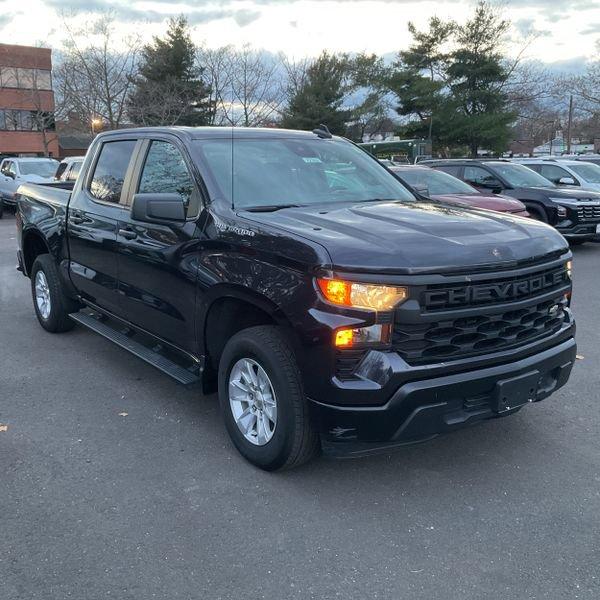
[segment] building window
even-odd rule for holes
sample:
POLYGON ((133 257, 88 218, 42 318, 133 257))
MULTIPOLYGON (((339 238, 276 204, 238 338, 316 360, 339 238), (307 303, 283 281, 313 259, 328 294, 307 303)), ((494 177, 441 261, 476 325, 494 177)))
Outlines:
POLYGON ((43 131, 41 130, 51 131, 55 129, 54 113, 49 112, 5 109, 0 111, 0 130, 25 131, 43 131))
POLYGON ((47 70, 36 69, 36 77, 37 89, 44 90, 51 90, 52 88, 51 72, 47 70))
POLYGON ((0 67, 0 87, 40 90, 52 90, 51 71, 42 69, 33 69, 9 67, 0 67))
POLYGON ((17 69, 13 67, 2 67, 0 70, 0 75, 1 83, 2 87, 9 87, 14 88, 18 87, 17 69))

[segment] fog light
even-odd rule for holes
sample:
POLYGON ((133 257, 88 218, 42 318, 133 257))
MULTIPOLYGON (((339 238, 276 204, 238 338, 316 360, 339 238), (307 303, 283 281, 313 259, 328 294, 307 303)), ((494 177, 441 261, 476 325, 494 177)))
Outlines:
POLYGON ((563 218, 567 216, 567 208, 563 207, 564 206, 559 206, 557 209, 557 216, 563 218))
POLYGON ((387 324, 376 324, 371 326, 351 329, 341 329, 336 331, 335 336, 335 347, 352 347, 358 345, 366 345, 373 344, 378 345, 390 343, 391 333, 391 325, 387 324))

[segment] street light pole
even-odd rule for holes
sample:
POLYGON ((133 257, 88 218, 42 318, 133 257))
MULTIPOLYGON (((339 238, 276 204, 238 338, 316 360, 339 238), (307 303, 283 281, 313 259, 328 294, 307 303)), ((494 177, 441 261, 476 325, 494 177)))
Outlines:
POLYGON ((569 104, 568 120, 567 131, 567 154, 571 154, 571 129, 572 125, 573 105, 573 96, 571 93, 569 104))

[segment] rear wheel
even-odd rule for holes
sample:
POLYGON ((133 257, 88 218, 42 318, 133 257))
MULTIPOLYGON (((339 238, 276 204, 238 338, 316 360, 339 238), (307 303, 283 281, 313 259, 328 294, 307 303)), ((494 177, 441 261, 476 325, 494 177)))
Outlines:
POLYGON ((31 280, 33 303, 37 318, 42 327, 48 331, 54 333, 68 331, 74 327, 74 322, 68 318, 69 313, 74 312, 78 309, 77 303, 67 296, 60 280, 57 267, 52 257, 47 254, 42 254, 35 259, 31 271, 31 280))
POLYGON ((243 330, 232 337, 224 349, 219 366, 219 397, 222 414, 229 434, 238 451, 254 465, 269 471, 296 467, 311 459, 319 451, 319 439, 310 421, 308 405, 302 389, 300 374, 291 347, 276 326, 258 326, 243 330))

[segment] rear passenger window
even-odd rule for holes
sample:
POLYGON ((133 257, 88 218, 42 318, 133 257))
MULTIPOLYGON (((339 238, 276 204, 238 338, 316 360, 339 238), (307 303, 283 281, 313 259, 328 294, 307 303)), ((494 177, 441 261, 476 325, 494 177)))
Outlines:
POLYGON ((454 176, 458 178, 460 178, 459 176, 461 167, 459 166, 454 166, 446 165, 438 166, 434 165, 434 168, 442 171, 454 176))
POLYGON ((67 182, 68 181, 76 181, 77 178, 80 170, 83 163, 81 162, 76 162, 74 163, 73 163, 66 177, 67 182))
POLYGON ((195 189, 194 183, 181 152, 172 143, 156 140, 151 143, 141 175, 138 193, 177 193, 182 197, 187 208, 187 217, 194 216, 198 213, 199 203, 199 196, 195 189))
POLYGON ((58 167, 54 176, 57 180, 61 178, 67 167, 67 163, 63 162, 61 162, 58 167))
POLYGON ((134 148, 136 144, 135 140, 107 142, 103 144, 97 161, 89 188, 90 193, 97 199, 104 202, 119 203, 125 177, 134 148))

